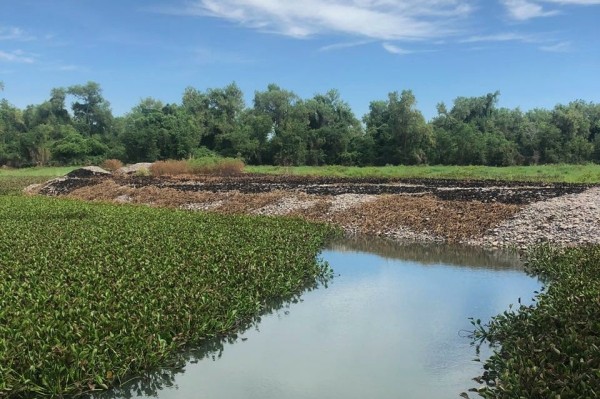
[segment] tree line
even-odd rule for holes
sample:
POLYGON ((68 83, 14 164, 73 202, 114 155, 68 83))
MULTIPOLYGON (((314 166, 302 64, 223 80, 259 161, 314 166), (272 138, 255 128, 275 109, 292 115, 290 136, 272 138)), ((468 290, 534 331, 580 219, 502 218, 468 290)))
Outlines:
POLYGON ((535 109, 528 111, 498 107, 499 91, 478 97, 457 97, 449 108, 443 103, 438 104, 437 115, 428 122, 417 108, 416 98, 410 90, 389 93, 387 99, 371 101, 368 112, 360 121, 335 89, 305 100, 275 84, 255 93, 252 106, 247 107, 241 90, 235 83, 203 91, 190 87, 185 89, 180 104, 166 104, 154 98, 143 99, 124 116, 114 117, 98 83, 90 82, 85 84, 52 89, 46 102, 20 109, 12 105, 5 99, 0 100, 0 164, 16 167, 39 165, 63 165, 99 163, 106 159, 118 159, 127 163, 209 156, 239 157, 249 164, 306 165, 405 165, 430 164, 503 166, 560 163, 600 162, 600 104, 578 101, 557 105, 552 109, 535 109))

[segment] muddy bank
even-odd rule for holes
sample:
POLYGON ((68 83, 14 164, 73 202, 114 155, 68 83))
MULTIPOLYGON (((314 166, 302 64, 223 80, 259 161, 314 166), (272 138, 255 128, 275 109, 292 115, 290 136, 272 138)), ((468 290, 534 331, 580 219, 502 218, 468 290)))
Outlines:
POLYGON ((582 203, 600 201, 600 189, 588 185, 511 182, 410 179, 348 179, 295 176, 245 175, 234 177, 157 178, 86 172, 55 180, 37 190, 40 194, 66 196, 74 198, 173 207, 187 210, 301 217, 309 220, 332 223, 343 228, 346 232, 388 237, 397 240, 421 242, 448 242, 482 246, 505 247, 515 246, 522 248, 546 241, 566 245, 593 243, 600 239, 600 234, 589 234, 599 228, 600 216, 587 214, 597 208, 580 207, 574 214, 563 211, 569 202, 582 196, 582 203), (560 229, 528 219, 542 216, 570 226, 560 229), (514 225, 530 227, 515 231, 514 225), (538 210, 539 204, 550 204, 538 210), (534 229, 545 233, 536 235, 534 229), (566 228, 571 234, 563 234, 566 228))

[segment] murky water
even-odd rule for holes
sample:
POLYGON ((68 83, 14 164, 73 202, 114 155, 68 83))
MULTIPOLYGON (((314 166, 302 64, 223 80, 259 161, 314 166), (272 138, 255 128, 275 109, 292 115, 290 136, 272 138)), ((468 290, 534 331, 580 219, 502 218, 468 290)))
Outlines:
POLYGON ((541 284, 524 274, 515 258, 510 255, 447 246, 401 246, 386 241, 346 240, 333 245, 321 255, 334 269, 336 277, 328 287, 305 293, 300 302, 289 304, 264 317, 253 327, 228 342, 216 342, 187 354, 188 361, 183 369, 165 370, 134 381, 102 398, 134 397, 231 399, 236 398, 317 398, 342 399, 361 398, 457 398, 460 393, 476 385, 471 379, 481 373, 480 364, 473 361, 475 351, 466 335, 470 327, 469 316, 485 320, 505 310, 520 298, 527 304, 541 284))

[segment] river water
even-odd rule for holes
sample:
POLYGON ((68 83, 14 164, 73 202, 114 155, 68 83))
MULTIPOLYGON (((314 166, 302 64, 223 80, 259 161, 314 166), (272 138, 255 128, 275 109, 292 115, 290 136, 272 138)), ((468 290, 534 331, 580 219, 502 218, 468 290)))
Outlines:
POLYGON ((300 301, 289 303, 263 317, 248 330, 224 342, 215 342, 186 354, 187 363, 183 369, 165 369, 100 396, 106 398, 162 398, 252 399, 315 398, 344 399, 361 398, 458 398, 460 393, 478 385, 470 379, 481 374, 481 364, 472 360, 477 356, 467 335, 471 327, 469 316, 485 320, 506 310, 520 298, 528 304, 541 283, 524 273, 517 259, 511 254, 448 246, 400 245, 383 240, 347 239, 333 244, 321 254, 334 270, 336 276, 327 286, 303 294, 300 301))

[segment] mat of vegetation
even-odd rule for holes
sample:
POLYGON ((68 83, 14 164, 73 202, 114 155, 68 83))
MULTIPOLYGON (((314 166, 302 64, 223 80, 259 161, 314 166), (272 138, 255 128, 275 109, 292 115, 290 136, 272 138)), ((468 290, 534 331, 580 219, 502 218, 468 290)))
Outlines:
POLYGON ((269 300, 295 295, 330 272, 327 265, 317 259, 318 252, 333 230, 325 226, 291 219, 203 214, 138 206, 119 206, 35 197, 0 196, 0 369, 0 397, 58 395, 108 387, 119 383, 127 376, 164 364, 184 345, 193 344, 232 331, 260 312, 269 300))
POLYGON ((585 183, 600 183, 600 165, 596 164, 577 165, 573 164, 553 164, 547 165, 499 167, 483 166, 449 166, 445 165, 403 166, 360 167, 352 166, 302 166, 294 167, 272 166, 247 166, 246 171, 254 173, 261 173, 291 175, 305 175, 339 177, 358 178, 368 177, 375 178, 416 178, 439 179, 480 180, 520 181, 531 182, 585 183))
POLYGON ((530 256, 528 262, 529 271, 541 277, 547 286, 536 298, 537 303, 530 306, 521 305, 518 309, 506 312, 494 318, 489 325, 483 326, 477 322, 476 336, 500 347, 485 364, 485 372, 481 379, 484 386, 478 393, 485 398, 595 398, 600 396, 600 246, 561 250, 545 247, 535 250, 530 256))

